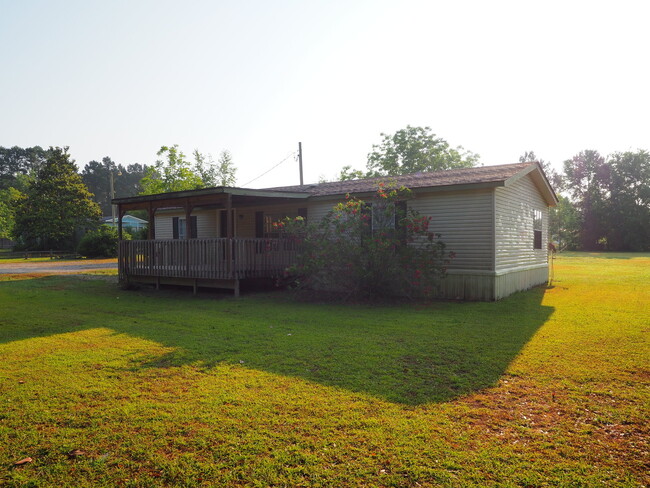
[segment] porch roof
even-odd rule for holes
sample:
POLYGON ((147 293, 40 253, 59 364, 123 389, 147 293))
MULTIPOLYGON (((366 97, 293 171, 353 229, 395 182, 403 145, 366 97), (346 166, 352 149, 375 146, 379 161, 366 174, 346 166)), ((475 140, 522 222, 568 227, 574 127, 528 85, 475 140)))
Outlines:
POLYGON ((276 190, 263 190, 229 187, 214 187, 202 189, 163 193, 113 199, 112 203, 118 205, 124 210, 147 208, 151 204, 156 208, 193 206, 212 206, 222 204, 230 197, 233 204, 240 205, 292 201, 308 199, 310 195, 304 192, 296 192, 276 190))

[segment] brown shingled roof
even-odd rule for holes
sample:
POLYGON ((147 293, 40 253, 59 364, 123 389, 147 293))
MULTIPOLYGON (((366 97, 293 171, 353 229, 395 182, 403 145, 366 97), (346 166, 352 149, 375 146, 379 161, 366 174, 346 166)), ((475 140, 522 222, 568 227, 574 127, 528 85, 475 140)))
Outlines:
POLYGON ((264 190, 277 191, 306 192, 313 196, 322 196, 352 193, 363 193, 376 191, 379 181, 394 181, 397 185, 404 186, 412 189, 416 188, 437 187, 459 185, 466 185, 502 182, 513 176, 532 165, 537 165, 529 162, 510 164, 459 169, 431 172, 423 172, 391 177, 387 176, 381 177, 314 184, 268 188, 264 190))

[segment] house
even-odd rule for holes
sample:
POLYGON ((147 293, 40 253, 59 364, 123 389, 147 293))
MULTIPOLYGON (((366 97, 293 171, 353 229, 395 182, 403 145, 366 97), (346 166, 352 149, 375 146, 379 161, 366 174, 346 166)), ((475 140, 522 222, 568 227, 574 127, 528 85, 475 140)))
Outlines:
POLYGON ((139 209, 147 210, 149 217, 149 240, 120 242, 119 273, 121 282, 172 283, 230 288, 238 294, 240 280, 251 278, 279 276, 294 260, 297 252, 289 243, 275 234, 272 223, 287 216, 302 216, 308 219, 320 219, 347 194, 363 198, 372 198, 380 181, 390 180, 411 189, 413 198, 407 201, 408 206, 431 218, 432 227, 456 256, 450 265, 442 286, 443 297, 473 300, 496 300, 546 282, 548 275, 548 208, 557 204, 557 198, 538 162, 513 164, 412 174, 388 178, 375 178, 263 189, 231 188, 224 187, 115 199, 122 229, 124 212, 139 209))
MULTIPOLYGON (((122 227, 130 232, 135 231, 139 231, 146 228, 148 224, 147 221, 131 215, 124 215, 122 218, 122 227)), ((102 224, 117 228, 118 224, 117 219, 113 222, 113 216, 102 217, 102 224)))

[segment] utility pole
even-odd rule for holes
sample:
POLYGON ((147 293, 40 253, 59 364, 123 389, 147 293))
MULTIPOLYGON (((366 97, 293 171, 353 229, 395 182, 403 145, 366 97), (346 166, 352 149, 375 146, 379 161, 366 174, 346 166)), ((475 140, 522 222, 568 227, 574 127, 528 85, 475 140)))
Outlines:
POLYGON ((300 141, 299 144, 298 153, 299 165, 300 183, 301 187, 304 183, 303 178, 303 172, 302 151, 302 145, 300 141))
MULTIPOLYGON (((109 170, 110 174, 110 196, 111 200, 115 198, 114 182, 114 178, 113 169, 109 170)), ((112 204, 112 202, 111 202, 112 224, 113 228, 115 228, 116 212, 116 205, 112 204)), ((117 177, 118 176, 122 176, 122 172, 118 169, 117 177)))
MULTIPOLYGON (((111 200, 115 198, 114 183, 114 179, 113 172, 114 171, 110 170, 110 196, 111 200)), ((112 221, 112 225, 114 229, 115 227, 115 219, 116 215, 115 209, 115 205, 111 203, 112 221)))

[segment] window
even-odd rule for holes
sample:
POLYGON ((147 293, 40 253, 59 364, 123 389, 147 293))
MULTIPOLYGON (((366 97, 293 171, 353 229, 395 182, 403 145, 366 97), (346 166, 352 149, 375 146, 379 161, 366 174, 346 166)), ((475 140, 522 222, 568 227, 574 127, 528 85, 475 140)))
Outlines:
POLYGON ((178 221, 178 239, 185 239, 186 237, 186 219, 184 218, 179 218, 178 221))
POLYGON ((541 210, 534 209, 533 212, 533 249, 542 249, 542 214, 541 210))
POLYGON ((407 201, 398 201, 393 203, 381 203, 373 202, 371 205, 371 229, 373 234, 382 231, 395 231, 395 235, 402 243, 406 243, 406 229, 403 224, 403 220, 407 215, 407 201))
POLYGON ((379 231, 394 230, 396 225, 395 218, 395 206, 392 202, 387 204, 371 203, 371 218, 373 234, 379 231))
MULTIPOLYGON (((187 237, 186 232, 187 228, 186 223, 186 218, 182 217, 173 217, 172 227, 173 235, 173 239, 186 239, 187 237)), ((197 238, 197 216, 190 216, 190 238, 197 238)))

